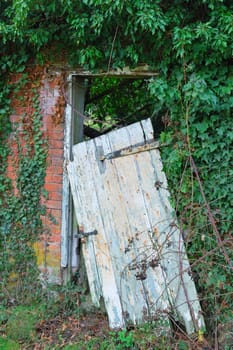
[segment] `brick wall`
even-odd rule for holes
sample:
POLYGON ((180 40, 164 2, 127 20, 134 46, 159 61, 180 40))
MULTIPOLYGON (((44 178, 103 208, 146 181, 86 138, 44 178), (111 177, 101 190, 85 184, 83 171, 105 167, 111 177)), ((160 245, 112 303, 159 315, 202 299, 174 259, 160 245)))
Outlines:
MULTIPOLYGON (((62 89, 63 77, 59 73, 52 76, 47 76, 44 69, 40 68, 36 70, 40 77, 40 83, 39 90, 41 111, 43 119, 43 124, 42 128, 44 135, 48 142, 48 146, 47 167, 44 187, 48 194, 47 198, 41 198, 46 207, 46 215, 42 217, 43 227, 43 233, 40 241, 35 244, 35 248, 38 260, 38 264, 42 273, 50 282, 61 283, 60 260, 61 243, 62 191, 63 168, 64 154, 63 148, 64 136, 64 112, 65 104, 62 89)), ((29 112, 31 106, 20 103, 18 98, 14 98, 13 103, 14 114, 10 117, 14 127, 17 125, 18 130, 23 127, 19 122, 24 114, 29 112)), ((15 193, 17 193, 15 183, 17 164, 17 155, 14 137, 14 132, 9 139, 12 151, 12 155, 9 157, 8 166, 8 175, 13 181, 15 189, 15 193)), ((24 86, 24 90, 20 91, 19 95, 27 94, 24 86)), ((16 76, 12 79, 16 80, 20 77, 16 76)))

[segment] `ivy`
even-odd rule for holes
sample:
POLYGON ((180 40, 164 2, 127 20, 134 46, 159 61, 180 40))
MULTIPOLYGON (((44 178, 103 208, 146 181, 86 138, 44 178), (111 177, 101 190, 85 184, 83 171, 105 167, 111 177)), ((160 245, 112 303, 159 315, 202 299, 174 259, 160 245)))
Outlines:
MULTIPOLYGON (((1 286, 0 299, 7 300, 26 301, 25 293, 29 293, 29 299, 37 294, 39 283, 39 272, 36 265, 36 258, 33 244, 39 240, 43 230, 41 216, 45 214, 45 209, 41 202, 42 190, 44 182, 47 152, 46 149, 46 143, 42 136, 41 125, 41 116, 38 95, 36 90, 34 90, 30 99, 32 103, 33 113, 29 115, 24 115, 21 122, 24 127, 23 135, 16 131, 15 138, 17 145, 17 177, 15 187, 7 177, 2 174, 1 200, 0 227, 0 272, 1 276, 0 285, 1 286)), ((1 152, 5 165, 10 151, 8 147, 5 147, 5 152, 1 152)))
MULTIPOLYGON (((232 272, 226 261, 214 234, 213 226, 210 221, 197 176, 190 161, 191 156, 198 170, 198 174, 222 241, 230 260, 233 260, 232 252, 233 202, 232 172, 233 158, 232 110, 233 106, 233 74, 232 61, 233 3, 228 0, 198 0, 194 2, 187 0, 162 1, 138 0, 133 1, 87 0, 78 1, 62 0, 52 0, 48 3, 44 0, 0 1, 0 36, 2 44, 2 54, 0 60, 1 79, 0 84, 0 133, 2 141, 0 148, 1 166, 0 199, 5 212, 1 219, 1 252, 7 236, 2 232, 18 231, 17 221, 11 221, 16 214, 21 226, 27 228, 28 219, 36 207, 43 176, 38 163, 44 164, 44 155, 40 153, 42 136, 37 128, 38 137, 33 142, 38 147, 19 164, 19 179, 25 174, 25 183, 18 181, 20 199, 13 196, 6 198, 10 190, 9 180, 4 176, 7 156, 6 140, 10 131, 9 119, 12 89, 9 77, 11 72, 23 72, 30 57, 30 64, 46 61, 57 63, 61 57, 69 67, 81 66, 94 70, 106 70, 126 66, 134 67, 141 63, 146 63, 160 75, 148 82, 148 94, 153 105, 151 114, 155 120, 161 119, 164 123, 164 129, 160 138, 169 145, 161 152, 173 199, 183 230, 188 231, 187 248, 195 271, 198 276, 198 288, 203 299, 204 309, 210 320, 209 324, 214 327, 215 314, 219 322, 225 322, 233 307, 232 298, 232 272), (33 175, 34 179, 32 185, 26 180, 33 175), (27 194, 33 187, 37 188, 31 196, 27 194), (18 203, 28 203, 24 207, 18 203)), ((115 112, 114 104, 106 99, 101 104, 115 112)), ((41 227, 37 214, 32 221, 33 225, 41 227)), ((4 250, 4 261, 10 261, 14 265, 14 260, 8 260, 8 250, 4 250)), ((25 235, 24 242, 28 241, 25 235)))

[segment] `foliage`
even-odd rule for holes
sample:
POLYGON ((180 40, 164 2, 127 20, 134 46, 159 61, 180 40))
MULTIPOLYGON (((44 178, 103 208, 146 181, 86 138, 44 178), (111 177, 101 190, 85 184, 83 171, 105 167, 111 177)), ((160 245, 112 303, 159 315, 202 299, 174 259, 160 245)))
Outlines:
MULTIPOLYGON (((80 302, 80 291, 78 285, 70 284, 70 285, 56 288, 56 298, 58 302, 54 302, 55 298, 50 295, 49 300, 44 298, 29 305, 9 306, 3 306, 0 308, 1 314, 5 316, 0 319, 0 332, 2 336, 0 346, 4 343, 6 349, 11 346, 16 349, 20 348, 25 349, 29 348, 52 349, 80 349, 125 350, 129 349, 142 350, 146 348, 152 348, 158 350, 170 349, 170 344, 171 338, 167 331, 162 334, 158 334, 157 330, 165 320, 157 320, 128 330, 110 331, 107 326, 107 316, 93 309, 91 314, 88 315, 82 311, 82 299, 80 302), (66 308, 58 307, 66 293, 65 299, 73 299, 77 303, 66 304, 66 308)), ((180 343, 177 336, 177 344, 180 343)), ((187 345, 189 341, 187 337, 187 345)))
POLYGON ((0 336, 0 338, 1 348, 5 350, 20 350, 20 345, 14 341, 4 338, 0 336))
MULTIPOLYGON (((1 203, 2 207, 0 215, 0 268, 1 278, 0 283, 1 287, 0 298, 6 301, 17 302, 21 300, 27 301, 27 294, 29 299, 39 293, 38 284, 39 272, 36 266, 36 259, 33 244, 37 241, 42 233, 42 224, 41 217, 45 212, 43 205, 41 203, 42 188, 44 182, 46 158, 47 153, 46 148, 46 144, 42 137, 41 124, 41 118, 39 102, 37 95, 37 87, 31 90, 29 101, 32 103, 32 112, 22 116, 22 124, 24 129, 20 131, 15 131, 15 139, 17 159, 17 163, 14 164, 17 170, 17 179, 14 188, 8 179, 3 177, 1 192, 1 203)), ((9 155, 14 159, 14 154, 9 154, 6 144, 4 156, 9 155)), ((6 164, 6 157, 3 162, 6 164)))
POLYGON ((38 313, 35 309, 27 307, 19 306, 14 309, 14 312, 11 312, 7 321, 6 328, 6 333, 9 338, 15 341, 19 341, 21 340, 28 341, 33 337, 35 337, 35 325, 37 321, 38 313))
POLYGON ((86 104, 85 109, 85 115, 87 115, 89 119, 88 124, 101 132, 105 132, 114 127, 120 127, 149 117, 153 112, 153 104, 148 93, 148 82, 140 79, 108 78, 96 78, 89 82, 85 100, 86 104))
MULTIPOLYGON (((49 61, 55 63, 63 57, 74 67, 81 65, 92 70, 100 68, 104 70, 125 66, 133 67, 141 63, 146 63, 159 73, 159 77, 149 81, 149 92, 153 105, 153 118, 163 120, 164 130, 161 134, 161 140, 169 145, 162 150, 162 155, 173 198, 185 236, 190 258, 193 264, 193 269, 198 280, 198 286, 210 333, 217 331, 219 323, 232 318, 232 269, 228 262, 232 260, 233 187, 232 183, 233 147, 232 116, 233 99, 232 36, 233 29, 232 2, 228 0, 198 0, 194 2, 189 0, 160 1, 140 0, 131 1, 119 0, 84 0, 80 1, 58 0, 44 1, 24 0, 2 1, 0 3, 0 36, 2 43, 2 54, 0 60, 1 79, 0 86, 0 133, 3 141, 0 147, 1 167, 0 199, 2 207, 10 207, 9 215, 17 214, 21 227, 27 228, 28 221, 23 218, 22 208, 18 198, 7 199, 4 195, 9 188, 9 182, 4 176, 7 151, 4 142, 10 129, 8 118, 10 111, 10 97, 9 72, 23 71, 27 61, 40 62, 49 61), (195 173, 192 159, 197 168, 195 173), (205 190, 202 194, 200 186, 205 190), (205 205, 209 203, 210 209, 205 205)), ((9 221, 2 214, 1 219, 1 246, 9 229, 9 221)), ((28 167, 26 161, 21 163, 36 175, 37 161, 28 167)), ((23 191, 29 188, 19 185, 21 199, 28 201, 28 196, 24 197, 23 191)), ((8 250, 4 250, 3 262, 9 261, 8 250)), ((105 99, 104 106, 110 106, 111 114, 113 106, 105 99)), ((30 246, 24 248, 30 256, 30 246)), ((23 243, 27 242, 27 233, 23 238, 23 243)), ((12 267, 17 264, 13 257, 12 267)), ((1 270, 9 274, 4 268, 1 264, 1 270)))
POLYGON ((117 336, 117 342, 119 343, 116 347, 116 349, 122 349, 127 348, 125 349, 132 348, 134 344, 133 337, 132 333, 128 333, 128 335, 126 330, 120 330, 117 336))
MULTIPOLYGON (((43 312, 45 315, 44 317, 47 319, 54 317, 58 315, 62 315, 62 317, 68 318, 69 316, 78 317, 83 313, 87 311, 86 302, 87 297, 85 296, 86 291, 83 287, 78 285, 71 281, 69 281, 66 285, 58 286, 48 285, 46 290, 43 294, 42 300, 44 308, 43 312)), ((94 313, 96 310, 89 300, 90 305, 88 310, 94 313)))
MULTIPOLYGON (((55 314, 49 317, 46 311, 46 306, 42 303, 24 307, 13 307, 8 312, 8 318, 5 326, 0 327, 1 333, 5 335, 3 344, 13 344, 17 350, 19 342, 24 349, 38 347, 41 349, 63 349, 70 350, 87 349, 92 350, 96 349, 107 350, 126 350, 128 349, 143 350, 147 348, 152 348, 158 350, 166 350, 170 349, 170 336, 167 334, 156 336, 156 325, 148 323, 140 327, 136 327, 131 330, 110 331, 109 329, 98 329, 98 326, 93 326, 92 330, 89 323, 80 333, 80 328, 75 328, 86 320, 84 315, 80 314, 77 322, 74 318, 69 317, 67 323, 67 314, 55 314)), ((99 315, 93 314, 92 318, 88 321, 97 324, 99 315)), ((72 309, 69 309, 69 314, 72 315, 72 309)), ((182 341, 185 345, 187 341, 182 341)))
MULTIPOLYGON (((168 142, 169 146, 162 151, 166 171, 177 211, 180 215, 180 221, 183 231, 188 232, 187 243, 190 258, 193 262, 193 271, 197 272, 200 295, 204 299, 203 306, 208 315, 206 318, 208 327, 213 328, 217 316, 217 323, 227 319, 230 320, 232 316, 228 309, 232 307, 232 266, 228 263, 233 260, 232 249, 232 229, 233 217, 231 208, 233 191, 231 166, 233 159, 231 150, 233 145, 232 122, 232 68, 221 54, 222 61, 216 64, 216 60, 219 60, 219 53, 214 57, 214 52, 207 57, 207 51, 203 60, 200 55, 200 62, 195 59, 196 50, 203 51, 207 47, 201 41, 198 45, 197 40, 200 34, 193 32, 193 25, 187 25, 181 35, 185 40, 189 32, 189 40, 180 48, 176 42, 177 54, 183 63, 183 67, 174 67, 172 72, 157 81, 152 81, 150 87, 151 93, 155 97, 157 105, 157 113, 167 115, 167 129, 161 136, 162 141, 168 142), (199 173, 194 171, 190 156, 194 161, 199 173), (222 241, 226 239, 222 249, 218 235, 222 241), (201 191, 201 185, 204 189, 205 199, 201 191), (214 219, 210 221, 210 209, 214 219), (206 206, 206 200, 209 204, 211 209, 206 206), (217 228, 217 233, 214 227, 214 223, 217 228), (179 191, 176 190, 179 183, 179 191), (211 250, 214 254, 208 254, 211 250)), ((206 36, 211 35, 206 28, 206 36)), ((219 42, 219 51, 223 44, 219 42)))

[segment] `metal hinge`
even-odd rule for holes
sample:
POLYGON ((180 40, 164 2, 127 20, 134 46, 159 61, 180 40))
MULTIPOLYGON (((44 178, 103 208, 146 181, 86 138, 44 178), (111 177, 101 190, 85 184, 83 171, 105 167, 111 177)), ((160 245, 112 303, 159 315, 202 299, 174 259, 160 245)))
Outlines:
POLYGON ((75 238, 84 238, 88 237, 92 235, 96 235, 99 233, 97 232, 99 231, 95 230, 88 232, 83 232, 81 229, 77 235, 75 235, 75 238))
POLYGON ((158 149, 162 146, 161 145, 158 140, 150 143, 146 143, 137 144, 133 146, 128 147, 123 149, 112 152, 104 155, 103 147, 101 146, 99 146, 97 147, 98 151, 98 156, 100 161, 108 160, 120 157, 128 156, 129 155, 136 154, 142 152, 149 151, 153 149, 158 149))

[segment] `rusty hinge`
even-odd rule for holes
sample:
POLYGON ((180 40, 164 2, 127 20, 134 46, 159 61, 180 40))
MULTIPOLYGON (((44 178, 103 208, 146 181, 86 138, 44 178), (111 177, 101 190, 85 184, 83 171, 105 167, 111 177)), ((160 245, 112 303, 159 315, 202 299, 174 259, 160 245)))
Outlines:
POLYGON ((79 232, 76 236, 75 234, 75 238, 84 238, 88 237, 92 235, 97 235, 98 233, 98 232, 95 228, 95 230, 88 232, 84 232, 81 230, 79 230, 79 232))
POLYGON ((98 152, 99 160, 104 161, 104 160, 108 160, 120 157, 122 157, 138 153, 152 150, 153 149, 157 149, 161 147, 161 143, 160 145, 159 141, 152 141, 154 142, 144 144, 146 143, 137 144, 133 146, 128 147, 123 149, 112 152, 104 155, 103 147, 102 146, 98 146, 98 152))

